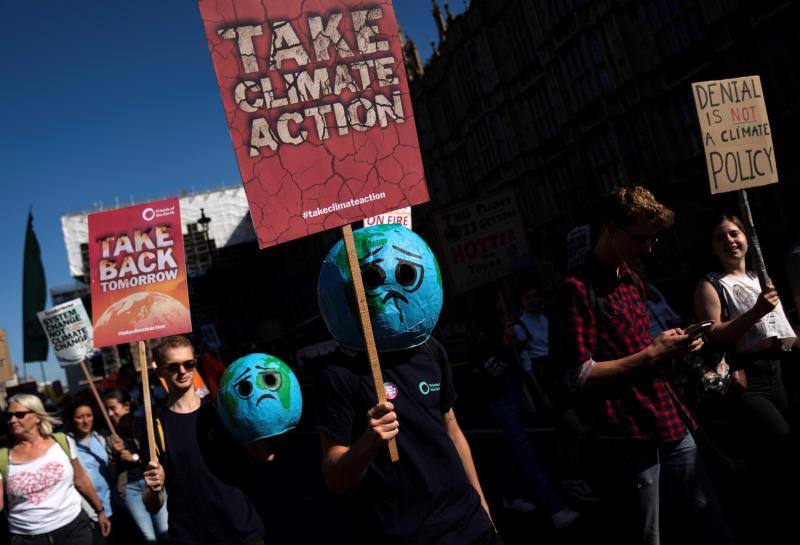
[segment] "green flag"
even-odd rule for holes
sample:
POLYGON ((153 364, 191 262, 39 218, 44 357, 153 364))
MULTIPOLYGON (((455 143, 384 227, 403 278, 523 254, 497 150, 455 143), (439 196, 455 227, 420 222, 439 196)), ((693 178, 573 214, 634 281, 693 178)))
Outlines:
POLYGON ((46 283, 44 270, 41 259, 40 247, 33 229, 33 214, 29 212, 26 233, 24 253, 23 280, 23 362, 29 362, 46 361, 48 353, 48 341, 37 315, 38 312, 44 309, 46 301, 46 283))

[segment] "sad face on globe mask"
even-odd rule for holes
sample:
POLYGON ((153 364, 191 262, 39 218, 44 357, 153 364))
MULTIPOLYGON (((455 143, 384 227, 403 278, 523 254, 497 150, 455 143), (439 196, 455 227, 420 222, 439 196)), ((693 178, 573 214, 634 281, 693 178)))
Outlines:
POLYGON ((217 407, 220 418, 230 433, 238 440, 246 444, 281 434, 295 427, 300 418, 302 410, 302 396, 298 380, 289 367, 281 360, 273 356, 265 354, 251 354, 235 361, 226 370, 221 378, 217 395, 217 407))
MULTIPOLYGON (((432 251, 420 237, 408 229, 398 225, 381 225, 358 230, 354 234, 361 273, 377 346, 381 350, 401 350, 420 345, 427 340, 435 326, 441 309, 443 296, 440 270, 432 251)), ((356 308, 345 249, 341 240, 330 252, 323 265, 319 281, 318 296, 323 316, 334 338, 343 345, 352 348, 363 349, 364 345, 356 308)))

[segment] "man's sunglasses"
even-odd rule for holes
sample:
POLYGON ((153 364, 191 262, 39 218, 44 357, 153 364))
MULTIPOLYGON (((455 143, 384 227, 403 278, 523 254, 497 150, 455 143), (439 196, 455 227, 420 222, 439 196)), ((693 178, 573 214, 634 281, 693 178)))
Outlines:
POLYGON ((16 411, 14 412, 6 412, 5 415, 6 419, 10 421, 14 417, 20 420, 24 419, 27 415, 33 412, 34 411, 16 411))
POLYGON ((197 365, 197 359, 196 358, 181 362, 173 362, 165 364, 164 368, 168 373, 173 374, 177 373, 182 366, 185 371, 191 371, 195 369, 197 365))

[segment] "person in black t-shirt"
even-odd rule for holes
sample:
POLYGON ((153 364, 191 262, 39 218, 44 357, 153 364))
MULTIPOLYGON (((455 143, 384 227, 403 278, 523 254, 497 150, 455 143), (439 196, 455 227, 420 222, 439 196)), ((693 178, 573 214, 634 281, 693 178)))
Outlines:
POLYGON ((149 511, 157 510, 164 501, 163 488, 168 490, 169 533, 171 543, 178 545, 256 545, 263 543, 264 525, 253 504, 243 490, 259 469, 255 459, 269 461, 275 456, 269 449, 268 443, 261 442, 254 446, 242 446, 233 439, 219 421, 215 408, 210 402, 204 402, 197 394, 193 385, 196 362, 194 350, 189 340, 183 336, 174 336, 164 340, 155 352, 160 375, 166 379, 169 389, 168 408, 162 416, 164 435, 164 454, 160 462, 153 462, 144 474, 148 488, 143 499, 149 511))
POLYGON ((395 545, 454 545, 499 544, 468 445, 452 408, 456 397, 446 352, 430 337, 439 316, 443 302, 441 274, 434 255, 424 240, 407 228, 394 224, 374 226, 353 232, 375 343, 379 352, 387 401, 379 404, 365 351, 365 342, 354 311, 357 307, 347 255, 342 240, 335 245, 324 260, 318 283, 318 296, 321 313, 332 335, 342 348, 335 354, 335 363, 323 368, 317 384, 318 405, 315 426, 320 433, 323 456, 323 474, 329 489, 341 493, 352 489, 372 509, 373 541, 395 545), (392 463, 386 451, 387 441, 396 438, 400 461, 392 463))
POLYGON ((469 446, 457 422, 453 407, 456 396, 451 373, 445 352, 435 340, 429 339, 424 345, 408 350, 381 354, 384 384, 390 402, 378 404, 367 360, 363 354, 340 349, 338 363, 323 368, 318 383, 318 404, 315 427, 320 432, 323 452, 323 474, 330 489, 339 493, 355 488, 364 502, 370 504, 374 515, 372 532, 391 544, 409 544, 465 545, 475 543, 501 543, 493 527, 473 462, 469 446), (391 462, 384 448, 391 437, 397 439, 400 459, 396 464, 391 462), (402 434, 398 415, 402 414, 402 434))

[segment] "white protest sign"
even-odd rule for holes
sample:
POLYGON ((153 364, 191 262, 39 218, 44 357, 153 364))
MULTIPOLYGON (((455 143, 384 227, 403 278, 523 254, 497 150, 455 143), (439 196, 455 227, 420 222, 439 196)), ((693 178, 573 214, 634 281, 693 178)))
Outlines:
POLYGON ((409 229, 412 229, 411 207, 404 207, 404 208, 370 217, 364 218, 364 227, 368 227, 377 225, 394 224, 399 224, 409 229))
POLYGON ((759 75, 729 79, 692 83, 693 94, 697 110, 706 157, 711 193, 715 194, 771 184, 778 182, 777 168, 775 155, 763 92, 759 75))
POLYGON ((78 364, 93 353, 93 331, 91 321, 80 299, 74 299, 38 313, 37 314, 56 355, 58 361, 62 367, 78 364))
POLYGON ((523 269, 530 265, 530 256, 521 217, 513 191, 505 191, 460 204, 436 215, 436 223, 445 253, 447 268, 453 288, 460 293, 523 269))

